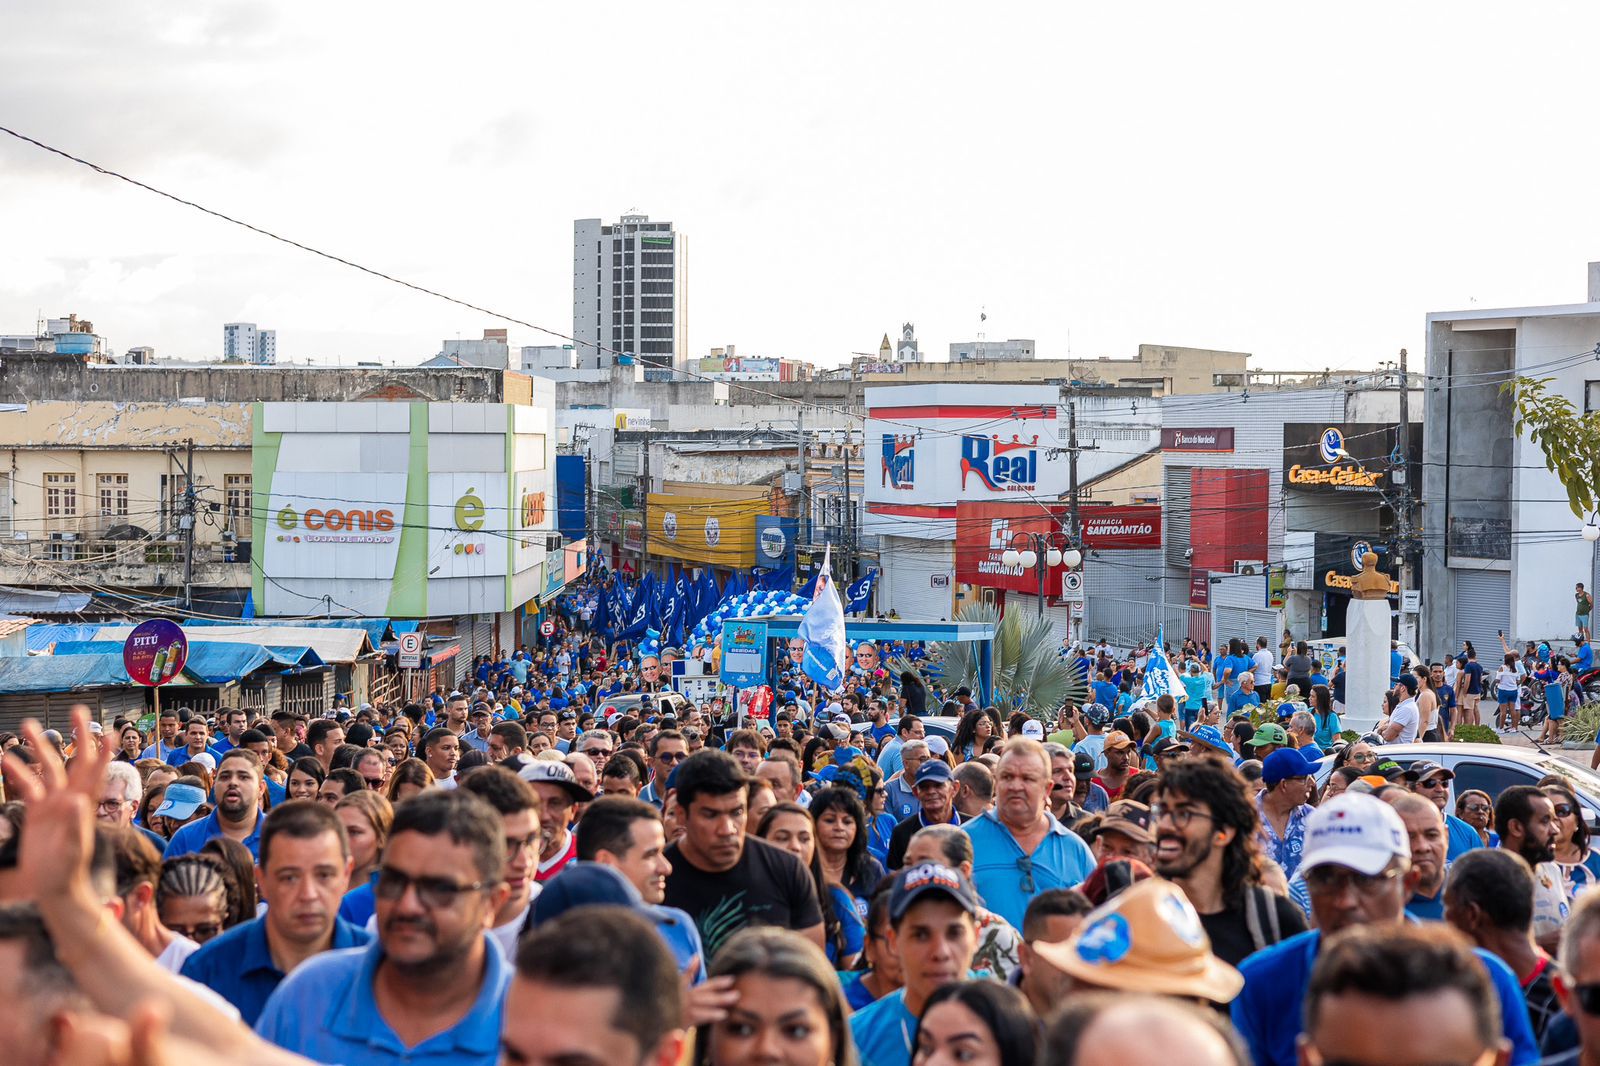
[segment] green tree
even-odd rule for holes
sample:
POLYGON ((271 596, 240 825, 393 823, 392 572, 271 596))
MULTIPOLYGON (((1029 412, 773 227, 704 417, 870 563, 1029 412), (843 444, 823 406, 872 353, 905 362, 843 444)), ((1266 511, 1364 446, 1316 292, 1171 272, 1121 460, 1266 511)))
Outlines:
POLYGON ((1567 398, 1550 392, 1551 379, 1519 378, 1501 387, 1513 395, 1515 433, 1526 435, 1541 449, 1548 469, 1559 478, 1567 494, 1570 508, 1577 517, 1587 520, 1600 506, 1600 412, 1582 414, 1567 398))
MULTIPOLYGON (((972 602, 956 612, 957 621, 997 623, 992 662, 993 703, 1005 713, 1019 709, 1041 721, 1060 708, 1066 699, 1081 704, 1087 696, 1086 684, 1069 667, 1059 653, 1060 643, 1052 630, 1049 619, 1031 610, 1011 610, 1002 614, 992 605, 972 602)), ((972 642, 937 642, 929 648, 942 671, 943 688, 949 693, 964 684, 978 693, 980 649, 972 642)), ((891 665, 897 670, 915 667, 910 662, 897 661, 891 665)))

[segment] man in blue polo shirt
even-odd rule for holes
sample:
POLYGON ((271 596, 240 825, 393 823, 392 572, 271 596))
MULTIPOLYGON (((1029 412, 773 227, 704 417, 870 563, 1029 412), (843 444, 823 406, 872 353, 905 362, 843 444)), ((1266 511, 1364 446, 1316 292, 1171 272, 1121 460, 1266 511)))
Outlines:
POLYGON ((467 791, 434 789, 399 806, 376 884, 377 939, 362 948, 324 953, 301 964, 271 995, 255 1027, 260 1035, 287 1050, 324 1063, 425 1066, 495 1066, 499 1057, 504 998, 512 971, 489 931, 509 891, 501 878, 507 855, 501 818, 487 802, 467 791))
POLYGON ((163 852, 166 859, 200 851, 208 841, 224 835, 243 844, 255 858, 259 859, 261 771, 260 759, 246 748, 235 748, 224 754, 217 767, 213 788, 215 808, 206 818, 180 827, 173 835, 163 852))
POLYGON ((1035 740, 1019 736, 1006 742, 997 768, 995 806, 961 827, 971 837, 974 851, 973 882, 985 905, 1016 928, 1021 927, 1028 902, 1039 893, 1052 889, 1077 887, 1097 865, 1087 845, 1049 813, 1048 803, 1052 782, 1052 763, 1043 746, 1035 740))
MULTIPOLYGON (((1248 957, 1239 965, 1246 984, 1232 1005, 1233 1022, 1250 1049, 1255 1066, 1290 1066, 1300 1061, 1296 1048, 1304 1020, 1303 1001, 1324 937, 1351 927, 1397 925, 1405 921, 1405 905, 1419 877, 1411 865, 1409 838, 1404 822, 1391 806, 1372 796, 1347 792, 1324 804, 1308 820, 1300 873, 1306 882, 1317 928, 1297 935, 1248 957)), ((1511 1066, 1530 1066, 1540 1060, 1519 982, 1503 961, 1484 950, 1475 951, 1488 969, 1500 1001, 1502 1030, 1512 1046, 1511 1066)))
POLYGON ((201 947, 185 961, 181 974, 210 988, 236 1007, 245 1023, 254 1026, 272 992, 297 965, 320 952, 363 946, 371 939, 366 932, 338 918, 339 902, 348 882, 351 865, 349 844, 342 824, 329 805, 301 799, 275 808, 265 819, 260 834, 259 885, 267 913, 231 929, 201 947))
POLYGON ((181 736, 183 745, 169 752, 164 761, 169 765, 180 767, 186 763, 192 761, 200 754, 210 754, 214 760, 220 759, 220 752, 210 747, 210 733, 203 718, 195 716, 187 723, 181 736))

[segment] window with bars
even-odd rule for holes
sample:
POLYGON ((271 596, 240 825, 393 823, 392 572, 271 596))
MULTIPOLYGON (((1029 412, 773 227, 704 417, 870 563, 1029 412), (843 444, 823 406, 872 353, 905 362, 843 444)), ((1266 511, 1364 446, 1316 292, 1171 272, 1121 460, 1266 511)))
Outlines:
MULTIPOLYGON (((98 516, 102 519, 112 519, 125 520, 129 513, 129 482, 128 475, 124 473, 101 473, 96 476, 98 504, 98 516)), ((108 526, 120 523, 114 521, 102 524, 108 526)))
POLYGON ((252 474, 230 474, 225 476, 225 503, 227 515, 228 527, 239 539, 250 539, 252 535, 253 502, 252 474))

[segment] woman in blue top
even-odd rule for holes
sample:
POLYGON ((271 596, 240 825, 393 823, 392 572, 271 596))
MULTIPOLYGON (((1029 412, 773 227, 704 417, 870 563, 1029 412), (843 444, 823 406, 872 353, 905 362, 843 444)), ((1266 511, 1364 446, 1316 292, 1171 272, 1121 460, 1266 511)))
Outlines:
POLYGON ((1333 708, 1333 700, 1329 688, 1322 684, 1313 684, 1310 695, 1311 710, 1316 723, 1314 738, 1316 745, 1326 751, 1330 750, 1342 730, 1340 718, 1333 708))
POLYGON ((796 856, 812 874, 819 900, 829 901, 832 905, 823 907, 825 947, 828 960, 836 969, 845 970, 853 966, 865 943, 865 922, 856 910, 853 898, 840 886, 828 886, 816 847, 815 824, 808 810, 793 803, 782 803, 771 807, 763 817, 757 829, 758 836, 796 856))

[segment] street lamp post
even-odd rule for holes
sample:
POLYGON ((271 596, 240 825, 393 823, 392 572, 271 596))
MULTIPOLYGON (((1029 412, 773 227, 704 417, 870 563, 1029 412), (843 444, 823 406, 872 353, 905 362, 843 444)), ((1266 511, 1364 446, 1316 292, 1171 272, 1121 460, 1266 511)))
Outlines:
POLYGON ((1038 570, 1038 614, 1044 613, 1046 575, 1049 569, 1063 565, 1070 569, 1076 568, 1082 561, 1082 552, 1065 533, 1058 531, 1044 532, 1019 532, 1012 535, 1002 556, 1002 563, 1007 566, 1038 570), (1019 538, 1026 546, 1021 551, 1016 548, 1019 538))

